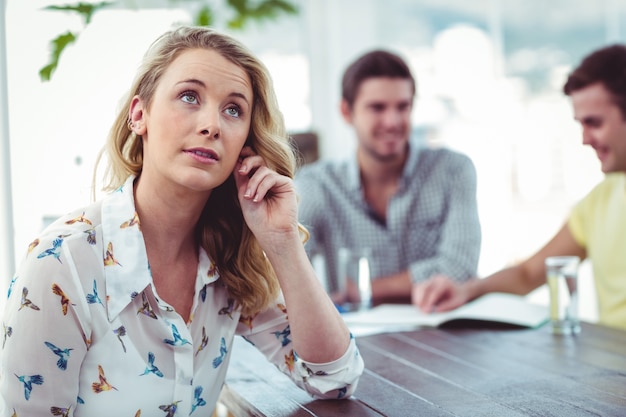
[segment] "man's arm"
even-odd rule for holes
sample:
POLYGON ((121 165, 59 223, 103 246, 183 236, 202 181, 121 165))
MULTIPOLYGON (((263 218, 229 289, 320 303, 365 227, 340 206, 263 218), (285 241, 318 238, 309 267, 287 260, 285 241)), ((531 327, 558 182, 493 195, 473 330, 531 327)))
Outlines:
POLYGON ((413 288, 413 303, 426 312, 450 310, 478 297, 491 292, 504 292, 524 295, 537 288, 546 282, 545 273, 545 258, 551 256, 579 256, 582 261, 586 256, 586 250, 576 242, 567 224, 566 223, 549 242, 536 253, 524 261, 514 266, 503 269, 483 279, 474 279, 458 285, 449 279, 438 277, 413 288))

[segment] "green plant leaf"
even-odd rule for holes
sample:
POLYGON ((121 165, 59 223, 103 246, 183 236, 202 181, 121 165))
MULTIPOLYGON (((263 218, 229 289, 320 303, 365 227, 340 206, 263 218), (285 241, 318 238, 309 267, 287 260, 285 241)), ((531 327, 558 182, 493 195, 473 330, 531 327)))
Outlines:
MULTIPOLYGON (((225 23, 232 29, 243 29, 248 21, 253 20, 258 21, 277 18, 281 14, 298 14, 298 9, 287 0, 222 0, 234 11, 235 16, 225 23)), ((124 7, 137 9, 142 7, 136 5, 132 6, 125 6, 126 2, 118 0, 95 3, 88 3, 80 2, 61 6, 55 5, 46 6, 44 10, 71 12, 77 13, 83 17, 85 27, 89 24, 95 12, 114 4, 120 4, 124 7)), ((61 54, 67 45, 76 41, 78 33, 68 32, 66 34, 60 35, 51 42, 52 50, 50 62, 39 71, 41 81, 49 81, 57 67, 61 54)), ((204 4, 194 17, 194 24, 201 26, 212 26, 215 22, 215 15, 205 0, 170 0, 171 3, 199 3, 204 4)))
POLYGON ((236 11, 236 16, 231 19, 227 22, 229 28, 234 29, 243 29, 249 20, 254 20, 259 21, 277 18, 281 13, 286 14, 296 14, 299 10, 292 4, 283 0, 266 0, 255 2, 248 0, 227 0, 227 4, 236 11))
POLYGON ((214 15, 212 9, 207 5, 206 5, 200 9, 197 14, 195 18, 195 24, 201 26, 211 26, 214 22, 214 15))
POLYGON ((102 2, 94 4, 81 2, 81 3, 66 5, 62 6, 52 5, 45 7, 44 10, 63 11, 76 12, 83 16, 85 26, 89 24, 93 15, 96 11, 108 6, 114 4, 114 2, 102 2))
POLYGON ((52 47, 51 56, 49 64, 40 69, 39 74, 42 81, 49 81, 53 73, 56 69, 58 65, 59 59, 63 51, 66 47, 68 45, 75 42, 77 38, 77 35, 69 31, 65 33, 60 35, 56 38, 50 42, 52 47))

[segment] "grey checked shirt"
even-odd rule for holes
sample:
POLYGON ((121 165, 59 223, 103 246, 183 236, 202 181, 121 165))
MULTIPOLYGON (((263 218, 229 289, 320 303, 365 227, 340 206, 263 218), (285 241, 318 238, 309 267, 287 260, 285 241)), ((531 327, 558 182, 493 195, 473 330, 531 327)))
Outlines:
POLYGON ((436 274, 443 274, 460 281, 475 276, 480 252, 481 234, 476 198, 476 171, 472 162, 466 155, 444 148, 432 149, 413 141, 410 145, 410 152, 398 190, 389 202, 386 223, 377 218, 363 198, 356 156, 344 161, 324 160, 300 167, 295 180, 300 200, 299 219, 312 236, 305 246, 310 257, 320 253, 325 261, 329 291, 336 291, 338 254, 341 248, 369 251, 370 255, 370 275, 374 279, 409 270, 413 283, 423 281, 436 274))

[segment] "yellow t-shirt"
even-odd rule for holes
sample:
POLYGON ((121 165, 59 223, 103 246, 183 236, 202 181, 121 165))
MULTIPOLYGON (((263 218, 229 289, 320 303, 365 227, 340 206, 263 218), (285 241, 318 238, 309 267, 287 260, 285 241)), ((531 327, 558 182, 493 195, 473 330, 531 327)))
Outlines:
POLYGON ((574 207, 569 220, 568 225, 577 243, 586 248, 588 258, 591 260, 598 300, 599 316, 599 323, 606 325, 626 329, 626 173, 611 173, 574 207))

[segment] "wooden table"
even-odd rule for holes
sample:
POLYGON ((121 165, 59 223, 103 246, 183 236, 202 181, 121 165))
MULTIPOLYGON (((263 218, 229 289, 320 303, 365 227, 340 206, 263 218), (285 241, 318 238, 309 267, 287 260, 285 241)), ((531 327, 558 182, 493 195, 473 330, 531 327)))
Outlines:
POLYGON ((626 332, 597 325, 583 323, 581 333, 575 337, 551 335, 549 325, 538 329, 470 328, 428 329, 376 335, 357 338, 357 343, 367 366, 352 400, 315 400, 298 388, 243 340, 235 346, 225 386, 220 400, 234 416, 322 416, 326 417, 339 416, 565 416, 626 416, 626 332))

